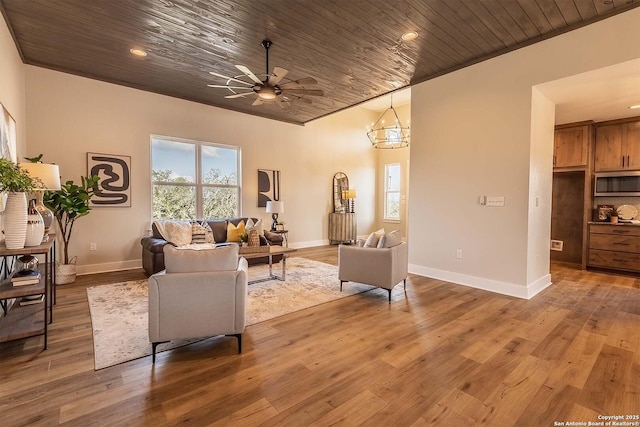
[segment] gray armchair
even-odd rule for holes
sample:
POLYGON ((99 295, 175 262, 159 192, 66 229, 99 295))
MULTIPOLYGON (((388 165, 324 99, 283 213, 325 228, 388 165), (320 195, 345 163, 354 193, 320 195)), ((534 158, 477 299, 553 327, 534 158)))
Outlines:
POLYGON ((152 344, 153 352, 152 360, 155 364, 156 349, 159 344, 172 340, 207 337, 219 335, 235 336, 238 341, 238 353, 242 352, 242 334, 245 328, 245 309, 247 297, 248 265, 245 258, 238 258, 238 244, 204 250, 177 249, 167 244, 164 249, 166 269, 149 277, 149 339, 152 344))
POLYGON ((356 246, 339 244, 339 276, 341 292, 344 282, 355 282, 367 284, 387 289, 390 303, 392 290, 398 283, 403 282, 406 290, 406 280, 408 273, 408 246, 405 241, 395 246, 387 248, 379 248, 363 247, 360 240, 356 246))

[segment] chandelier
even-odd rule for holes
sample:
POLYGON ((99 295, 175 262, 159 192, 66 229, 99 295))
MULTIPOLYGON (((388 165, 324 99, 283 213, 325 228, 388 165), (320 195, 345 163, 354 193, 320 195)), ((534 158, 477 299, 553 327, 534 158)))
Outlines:
POLYGON ((393 107, 392 98, 390 106, 378 119, 372 126, 367 128, 367 135, 373 147, 377 149, 391 149, 408 147, 410 136, 410 130, 409 126, 402 126, 396 111, 393 107), (384 124, 386 120, 387 125, 384 124))

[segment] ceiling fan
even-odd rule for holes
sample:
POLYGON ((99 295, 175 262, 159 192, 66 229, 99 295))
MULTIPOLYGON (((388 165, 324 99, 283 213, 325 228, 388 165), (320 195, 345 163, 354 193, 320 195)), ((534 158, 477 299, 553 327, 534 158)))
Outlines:
POLYGON ((309 89, 305 86, 318 84, 316 80, 310 77, 303 78, 293 81, 292 80, 281 83, 289 71, 279 67, 274 67, 273 72, 269 75, 269 49, 273 43, 268 39, 264 39, 261 43, 266 52, 266 71, 264 80, 260 80, 248 67, 241 65, 234 65, 244 74, 238 76, 230 77, 211 71, 210 74, 227 80, 226 85, 220 85, 208 84, 209 87, 216 88, 225 88, 233 93, 224 97, 227 98, 242 98, 247 96, 258 95, 252 105, 260 105, 266 102, 275 102, 283 109, 289 106, 287 105, 296 100, 301 100, 305 102, 311 103, 311 100, 304 97, 309 96, 324 96, 323 91, 318 89, 309 89), (246 76, 250 81, 241 80, 246 76), (243 89, 247 92, 238 92, 243 89), (241 84, 245 86, 236 85, 241 84))

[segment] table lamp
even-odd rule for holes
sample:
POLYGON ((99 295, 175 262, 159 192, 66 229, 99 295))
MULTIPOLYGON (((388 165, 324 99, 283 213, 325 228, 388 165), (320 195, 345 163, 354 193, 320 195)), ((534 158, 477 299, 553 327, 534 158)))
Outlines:
POLYGON ((271 231, 276 231, 276 229, 278 214, 284 212, 284 203, 281 201, 266 201, 266 213, 272 213, 273 223, 272 221, 271 231))
POLYGON ((51 210, 46 207, 43 203, 44 190, 51 190, 53 191, 61 189, 59 165, 29 162, 27 163, 20 163, 20 167, 29 173, 32 178, 36 178, 40 180, 37 190, 35 191, 37 198, 36 208, 43 218, 44 224, 44 240, 47 240, 49 232, 54 220, 54 216, 51 210))
POLYGON ((342 191, 342 198, 348 200, 350 200, 350 213, 355 213, 355 204, 354 200, 357 196, 357 193, 355 189, 350 189, 342 191))

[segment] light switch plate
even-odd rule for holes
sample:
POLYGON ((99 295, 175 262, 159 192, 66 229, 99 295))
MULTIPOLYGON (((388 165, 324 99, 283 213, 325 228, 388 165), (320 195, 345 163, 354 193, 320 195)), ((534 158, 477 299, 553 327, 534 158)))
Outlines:
POLYGON ((491 207, 501 207, 505 206, 505 197, 503 196, 487 196, 486 199, 486 206, 491 207))

